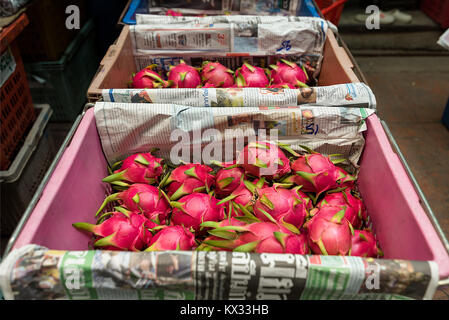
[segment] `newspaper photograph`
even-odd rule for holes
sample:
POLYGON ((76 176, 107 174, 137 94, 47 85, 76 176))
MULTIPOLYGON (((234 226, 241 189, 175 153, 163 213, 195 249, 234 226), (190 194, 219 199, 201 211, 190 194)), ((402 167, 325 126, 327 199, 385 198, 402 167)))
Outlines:
POLYGON ((31 244, 12 251, 0 265, 0 287, 6 300, 50 299, 93 300, 129 299, 134 300, 155 300, 159 299, 198 300, 212 299, 225 300, 283 300, 374 299, 385 300, 432 299, 437 286, 438 276, 438 265, 432 261, 415 261, 338 256, 331 256, 233 252, 223 251, 167 251, 145 252, 110 251, 105 250, 77 251, 51 250, 41 246, 31 244))
POLYGON ((374 109, 335 107, 301 107, 264 109, 256 108, 233 108, 193 107, 171 104, 119 103, 97 102, 94 109, 97 128, 106 158, 110 164, 130 154, 158 147, 157 155, 176 163, 180 161, 191 162, 202 162, 209 157, 202 155, 212 149, 214 153, 213 160, 220 161, 229 161, 235 158, 236 152, 241 149, 234 140, 271 138, 290 145, 294 150, 301 151, 300 144, 325 154, 341 154, 348 160, 348 164, 356 168, 364 145, 363 133, 366 129, 365 118, 374 113, 374 109))
POLYGON ((371 89, 365 83, 350 83, 330 86, 315 87, 294 89, 274 88, 200 88, 192 89, 174 88, 169 90, 165 89, 105 89, 102 93, 103 101, 108 102, 135 103, 166 103, 181 104, 194 107, 247 107, 260 108, 308 106, 339 106, 359 108, 376 109, 376 99, 371 89))
POLYGON ((301 0, 281 0, 279 1, 269 0, 270 1, 262 0, 196 0, 185 2, 187 1, 175 0, 152 0, 149 9, 149 13, 164 14, 169 10, 173 10, 184 15, 200 15, 229 14, 246 14, 269 15, 295 15, 301 6, 301 0))

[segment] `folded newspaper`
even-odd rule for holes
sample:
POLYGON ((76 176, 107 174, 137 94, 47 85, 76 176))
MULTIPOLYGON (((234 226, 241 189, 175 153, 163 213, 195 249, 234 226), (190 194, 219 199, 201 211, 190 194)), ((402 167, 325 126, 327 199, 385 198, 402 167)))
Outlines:
POLYGON ((317 107, 267 108, 249 107, 245 108, 221 107, 194 107, 172 104, 125 103, 97 102, 94 109, 97 128, 106 158, 110 164, 133 153, 147 151, 153 148, 159 148, 157 155, 174 164, 182 162, 199 162, 208 163, 207 159, 219 161, 231 161, 243 147, 242 143, 252 140, 270 140, 288 144, 295 150, 301 151, 301 144, 324 154, 341 154, 348 160, 348 164, 355 171, 364 146, 363 133, 366 129, 365 118, 374 113, 374 109, 335 107, 317 107))
POLYGON ((53 250, 37 245, 27 245, 11 252, 0 266, 0 286, 4 296, 7 300, 42 299, 135 299, 167 300, 171 299, 196 300, 214 299, 219 300, 278 300, 375 299, 390 300, 401 299, 432 299, 438 283, 438 265, 432 261, 412 261, 341 256, 298 255, 288 254, 260 254, 220 251, 216 252, 192 251, 133 252, 100 250, 88 251, 75 251, 53 250))
POLYGON ((169 90, 163 89, 105 89, 102 93, 103 101, 110 102, 137 103, 160 103, 164 104, 169 103, 198 107, 253 107, 258 108, 309 106, 322 106, 326 107, 337 106, 360 108, 376 109, 376 99, 371 89, 365 83, 349 83, 337 85, 294 89, 272 88, 204 88, 192 89, 174 88, 169 90))
POLYGON ((301 6, 301 0, 227 0, 212 0, 208 1, 200 0, 193 0, 189 1, 181 0, 152 0, 148 9, 150 13, 166 14, 168 10, 173 10, 184 15, 202 15, 231 14, 247 14, 270 15, 296 15, 301 6))
POLYGON ((148 24, 152 25, 161 24, 191 24, 189 25, 202 24, 231 23, 256 25, 260 23, 298 22, 305 21, 322 21, 321 19, 316 17, 298 16, 291 15, 287 16, 274 16, 252 15, 224 15, 202 16, 170 16, 147 14, 136 14, 136 24, 148 24))
POLYGON ((13 15, 16 13, 29 2, 31 1, 29 0, 0 0, 0 16, 3 17, 8 17, 13 15))
POLYGON ((448 50, 449 50, 449 29, 447 29, 440 37, 436 44, 438 44, 444 48, 448 50))
POLYGON ((251 16, 237 16, 231 19, 214 20, 224 22, 196 21, 178 21, 172 24, 168 18, 166 24, 163 19, 155 20, 149 24, 138 24, 130 27, 130 32, 134 53, 136 68, 139 70, 154 63, 159 71, 168 71, 170 65, 177 64, 182 58, 186 63, 200 67, 203 61, 214 59, 220 62, 229 68, 236 69, 245 61, 261 67, 267 67, 281 57, 286 57, 293 62, 300 63, 315 80, 319 73, 320 69, 327 29, 327 23, 322 18, 306 18, 288 17, 276 20, 251 16))

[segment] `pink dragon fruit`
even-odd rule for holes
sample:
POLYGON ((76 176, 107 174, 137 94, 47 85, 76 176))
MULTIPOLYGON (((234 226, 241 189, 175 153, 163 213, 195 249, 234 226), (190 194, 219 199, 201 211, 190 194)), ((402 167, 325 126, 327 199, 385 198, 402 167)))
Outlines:
POLYGON ((216 185, 215 190, 216 195, 220 198, 225 197, 231 194, 235 189, 241 185, 245 177, 244 170, 239 167, 229 167, 227 168, 223 168, 218 171, 216 175, 215 182, 216 185))
MULTIPOLYGON (((231 217, 232 218, 227 218, 217 222, 218 221, 207 221, 202 223, 200 227, 215 228, 219 228, 233 226, 242 226, 246 225, 246 223, 231 217)), ((215 235, 214 230, 209 228, 208 232, 211 234, 215 235)), ((236 232, 232 230, 229 232, 233 233, 236 232)))
POLYGON ((200 235, 204 233, 200 228, 200 224, 206 221, 222 221, 225 217, 224 212, 224 208, 222 205, 218 205, 218 200, 211 195, 202 193, 192 193, 181 198, 178 202, 173 201, 169 203, 174 207, 171 218, 171 224, 176 225, 182 225, 190 229, 191 228, 195 231, 196 235, 200 235))
POLYGON ((263 221, 270 221, 272 218, 284 226, 287 224, 293 225, 297 229, 301 228, 308 214, 307 209, 308 203, 299 195, 295 189, 286 189, 278 187, 271 187, 258 190, 258 196, 259 196, 254 205, 254 215, 259 219, 263 221))
POLYGON ((298 234, 291 233, 288 229, 271 222, 257 222, 241 226, 228 226, 218 227, 208 231, 218 238, 222 238, 225 240, 215 240, 207 239, 202 243, 213 248, 222 248, 235 251, 242 252, 271 253, 280 253, 307 254, 309 251, 307 244, 307 240, 305 236, 298 234))
POLYGON ((280 148, 275 144, 268 142, 258 142, 250 142, 239 154, 237 162, 245 171, 245 172, 257 177, 265 177, 271 179, 278 179, 291 171, 290 167, 289 160, 280 148))
POLYGON ((352 175, 347 172, 342 168, 337 166, 338 174, 338 178, 337 183, 338 183, 340 187, 345 187, 352 188, 354 185, 356 178, 352 175))
POLYGON ((256 252, 263 253, 283 253, 300 254, 304 255, 306 254, 310 254, 310 249, 308 245, 308 240, 306 234, 291 234, 281 232, 274 234, 274 237, 271 237, 264 240, 256 247, 256 252))
POLYGON ((209 166, 200 164, 186 164, 180 166, 173 170, 167 180, 162 182, 161 186, 168 186, 168 195, 171 200, 176 200, 185 195, 197 192, 208 192, 211 187, 215 185, 215 177, 210 172, 214 171, 209 166))
POLYGON ((160 223, 165 223, 167 215, 171 208, 168 202, 157 187, 145 184, 133 184, 126 190, 107 196, 103 203, 97 212, 97 216, 105 207, 109 203, 113 201, 118 201, 129 210, 142 212, 146 217, 160 223))
POLYGON ((145 221, 145 227, 148 229, 152 229, 157 227, 161 227, 157 220, 157 222, 148 218, 139 211, 131 211, 122 206, 115 206, 113 212, 108 212, 104 213, 99 217, 97 219, 96 225, 97 223, 97 225, 101 223, 116 213, 119 212, 123 214, 128 217, 132 214, 136 214, 140 216, 144 217, 148 220, 145 221))
POLYGON ((309 245, 313 253, 327 255, 347 255, 351 249, 351 239, 354 232, 352 226, 344 216, 345 215, 345 211, 339 207, 326 206, 318 210, 320 211, 307 223, 309 245))
POLYGON ((226 88, 230 87, 234 85, 234 72, 224 66, 218 62, 213 62, 205 61, 202 66, 201 77, 204 87, 219 87, 226 88))
POLYGON ((300 68, 296 63, 288 61, 282 58, 280 62, 279 60, 276 65, 269 65, 273 69, 271 72, 271 77, 273 84, 287 83, 295 87, 308 87, 306 84, 308 78, 307 74, 304 69, 300 68))
POLYGON ((253 66, 246 62, 242 66, 236 70, 236 85, 239 87, 267 87, 269 84, 269 80, 264 69, 262 68, 253 66))
POLYGON ((352 237, 352 247, 350 255, 352 256, 369 257, 375 258, 383 256, 383 252, 378 248, 376 239, 374 235, 368 230, 354 230, 354 234, 352 237))
POLYGON ((171 9, 168 9, 166 12, 166 16, 183 16, 183 14, 179 11, 175 11, 171 9))
POLYGON ((358 229, 361 227, 363 219, 366 215, 366 210, 362 200, 352 195, 350 189, 346 189, 339 192, 331 192, 327 193, 323 199, 318 203, 317 208, 321 208, 325 206, 337 206, 345 210, 345 217, 351 224, 354 228, 358 229))
POLYGON ((146 183, 151 184, 156 183, 163 172, 163 159, 155 157, 150 153, 137 153, 126 158, 123 162, 120 169, 113 171, 115 172, 101 181, 122 186, 129 186, 130 183, 146 183))
POLYGON ((179 64, 175 66, 170 66, 170 69, 168 73, 168 78, 169 82, 173 84, 173 87, 178 88, 196 88, 201 86, 201 78, 199 73, 197 69, 191 66, 186 64, 184 60, 180 60, 179 64))
POLYGON ((153 70, 156 65, 154 64, 141 70, 133 76, 133 79, 131 84, 133 88, 143 88, 141 89, 150 88, 148 89, 155 88, 164 88, 168 87, 169 83, 167 81, 163 80, 160 74, 153 70))
POLYGON ((192 250, 196 245, 195 238, 194 234, 186 229, 185 227, 177 225, 178 226, 163 226, 161 230, 156 233, 153 237, 148 247, 145 251, 152 251, 175 250, 192 250))
POLYGON ((268 88, 279 88, 290 89, 294 89, 297 88, 289 83, 287 83, 283 82, 285 83, 273 84, 269 85, 268 88))
POLYGON ((252 211, 252 206, 256 191, 268 186, 263 178, 256 180, 252 182, 245 180, 227 197, 219 201, 218 205, 226 204, 226 208, 230 211, 232 217, 237 216, 245 215, 244 212, 252 211))
MULTIPOLYGON (((228 218, 223 220, 219 222, 211 221, 203 222, 200 226, 204 228, 208 228, 208 233, 211 235, 203 240, 209 241, 213 241, 227 239, 236 239, 235 231, 231 230, 225 231, 227 230, 216 231, 213 229, 220 228, 230 226, 243 226, 247 224, 232 217, 228 218)), ((211 251, 211 250, 215 251, 219 250, 228 251, 232 251, 232 249, 214 247, 202 242, 197 248, 197 250, 211 251)))
POLYGON ((290 176, 283 180, 283 182, 292 182, 298 185, 302 185, 302 191, 307 192, 316 192, 318 197, 322 192, 339 187, 337 182, 339 175, 337 168, 330 159, 330 158, 318 153, 314 153, 312 154, 306 154, 297 159, 291 164, 291 168, 296 174, 290 176))
POLYGON ((100 239, 94 242, 94 247, 109 250, 120 250, 139 251, 146 247, 150 242, 152 235, 148 229, 155 225, 142 215, 132 212, 126 214, 119 212, 110 212, 110 217, 100 224, 96 225, 82 222, 73 224, 74 227, 80 230, 91 232, 100 239))
POLYGON ((296 190, 296 193, 303 202, 305 205, 306 210, 309 211, 313 209, 313 205, 312 201, 309 196, 308 196, 303 192, 300 190, 298 189, 301 187, 295 187, 294 190, 296 190))

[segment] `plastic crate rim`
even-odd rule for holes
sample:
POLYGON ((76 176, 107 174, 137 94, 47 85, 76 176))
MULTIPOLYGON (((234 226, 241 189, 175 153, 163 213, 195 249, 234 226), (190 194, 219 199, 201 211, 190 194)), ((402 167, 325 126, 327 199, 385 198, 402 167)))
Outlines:
POLYGON ((41 109, 40 113, 27 136, 22 147, 9 167, 8 170, 0 171, 0 183, 12 183, 19 179, 22 172, 40 140, 53 112, 49 104, 36 104, 34 109, 41 109))

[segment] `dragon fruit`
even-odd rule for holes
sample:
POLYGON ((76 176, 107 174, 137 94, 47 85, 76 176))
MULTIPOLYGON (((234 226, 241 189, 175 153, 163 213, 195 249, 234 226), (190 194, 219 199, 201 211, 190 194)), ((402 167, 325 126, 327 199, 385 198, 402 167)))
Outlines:
POLYGON ((339 207, 325 206, 318 211, 307 224, 309 245, 313 253, 327 255, 347 255, 351 249, 351 240, 354 233, 353 227, 345 217, 345 210, 339 207))
POLYGON ((91 232, 99 239, 94 242, 94 247, 109 250, 120 250, 139 251, 146 247, 149 244, 152 237, 152 233, 148 229, 155 225, 142 215, 132 212, 125 214, 122 212, 110 212, 110 217, 100 224, 96 225, 82 222, 72 224, 76 229, 91 232))
POLYGON ((378 248, 376 239, 374 235, 368 230, 354 230, 354 234, 352 237, 352 243, 351 256, 369 257, 376 258, 383 255, 382 251, 378 248))
POLYGON ((168 87, 169 83, 167 81, 163 80, 160 74, 153 70, 156 65, 154 64, 141 70, 133 76, 133 80, 132 80, 131 84, 133 88, 143 88, 141 89, 150 88, 148 89, 155 88, 164 88, 168 87))
POLYGON ((169 202, 173 206, 173 210, 171 218, 171 225, 182 225, 190 229, 191 228, 195 231, 196 235, 200 235, 204 233, 200 228, 200 223, 207 221, 220 221, 225 218, 223 206, 218 204, 218 200, 211 195, 202 193, 193 193, 182 197, 179 201, 176 201, 169 202))
POLYGON ((289 176, 281 182, 291 182, 302 186, 302 191, 307 192, 316 192, 318 197, 321 193, 328 190, 337 188, 339 186, 337 182, 339 176, 339 172, 337 168, 330 159, 330 158, 318 153, 314 153, 310 154, 306 154, 298 158, 291 164, 291 168, 296 174, 289 176))
POLYGON ((185 195, 198 192, 209 192, 209 190, 215 183, 215 177, 211 174, 212 170, 209 166, 200 164, 186 164, 180 166, 173 170, 167 179, 161 183, 161 186, 167 186, 168 194, 171 200, 176 200, 185 195))
POLYGON ((345 210, 345 217, 351 224, 354 228, 359 229, 366 214, 365 212, 366 210, 362 200, 352 195, 350 189, 346 189, 339 192, 331 192, 327 193, 323 199, 318 203, 317 208, 321 208, 324 206, 338 206, 345 210))
POLYGON ((101 181, 122 186, 129 186, 130 183, 146 183, 151 184, 156 183, 163 172, 163 159, 155 157, 150 153, 137 153, 126 158, 123 162, 120 169, 113 171, 115 172, 101 181))
POLYGON ((191 66, 186 64, 184 60, 180 60, 179 64, 175 66, 170 66, 168 74, 168 79, 172 86, 176 88, 196 88, 201 86, 201 78, 199 73, 197 69, 191 66))
POLYGON ((165 223, 167 215, 171 208, 168 202, 157 187, 145 184, 133 184, 126 190, 110 195, 106 198, 96 214, 97 216, 105 207, 109 203, 113 201, 118 201, 129 210, 142 212, 146 217, 159 223, 165 223))
MULTIPOLYGON (((244 252, 269 253, 280 253, 307 254, 309 251, 307 244, 307 238, 300 234, 295 234, 275 223, 269 222, 257 222, 240 226, 227 226, 217 227, 208 231, 217 238, 222 238, 225 240, 217 240, 207 239, 202 243, 213 248, 222 248, 235 251, 244 252)), ((211 226, 206 223, 205 226, 211 226)))
POLYGON ((257 179, 252 182, 245 180, 227 197, 219 201, 218 205, 226 204, 227 209, 232 213, 231 216, 237 216, 244 215, 244 211, 252 211, 252 202, 255 196, 256 191, 268 186, 266 183, 264 178, 257 179))
POLYGON ((352 175, 342 168, 337 166, 338 174, 338 178, 337 183, 341 186, 339 187, 344 187, 353 188, 356 178, 352 175))
POLYGON ((277 84, 286 83, 291 85, 295 87, 309 87, 305 84, 308 80, 307 74, 304 69, 300 68, 296 63, 285 60, 286 59, 281 59, 281 61, 278 61, 276 65, 270 65, 271 71, 271 77, 273 84, 277 84))
POLYGON ((254 215, 259 219, 263 221, 269 221, 273 219, 277 221, 284 226, 288 223, 298 229, 302 226, 308 214, 306 207, 308 205, 304 199, 299 195, 295 189, 288 189, 272 187, 269 187, 258 190, 258 198, 254 205, 254 215))
POLYGON ((290 89, 294 89, 297 88, 289 83, 287 83, 283 82, 285 83, 273 84, 269 85, 268 88, 281 88, 290 89))
POLYGON ((267 142, 258 142, 250 142, 239 154, 237 162, 245 171, 245 172, 257 177, 265 177, 271 179, 278 179, 291 171, 290 167, 289 160, 280 148, 275 144, 267 142))
POLYGON ((220 198, 225 197, 231 194, 236 188, 240 186, 243 181, 245 177, 244 170, 239 167, 229 167, 227 168, 223 168, 218 171, 216 175, 215 182, 216 185, 215 190, 216 195, 220 198))
POLYGON ((267 87, 269 84, 269 80, 264 69, 262 68, 253 66, 246 62, 242 66, 236 70, 236 85, 239 87, 267 87))
POLYGON ((179 11, 175 11, 171 9, 168 9, 166 12, 166 16, 183 16, 183 14, 179 11))
POLYGON ((246 225, 246 223, 231 217, 223 220, 219 222, 211 221, 203 222, 200 226, 204 228, 208 228, 208 232, 210 235, 204 239, 206 243, 202 242, 197 248, 197 250, 212 251, 222 250, 227 251, 232 251, 232 249, 214 247, 207 244, 207 241, 213 241, 227 239, 236 239, 235 231, 231 230, 225 231, 226 230, 220 231, 214 231, 215 228, 218 228, 230 226, 242 226, 246 225))
POLYGON ((196 245, 195 238, 194 234, 186 229, 185 227, 176 225, 178 226, 163 226, 161 230, 156 233, 153 237, 148 247, 145 251, 151 251, 174 250, 192 250, 196 245))
POLYGON ((313 209, 313 205, 312 201, 309 196, 308 196, 303 192, 300 190, 298 189, 301 187, 295 187, 296 193, 298 196, 303 202, 307 211, 309 211, 313 209))
POLYGON ((234 85, 234 72, 224 66, 218 62, 213 62, 205 61, 202 66, 201 77, 204 87, 221 87, 226 88, 230 87, 234 85))

